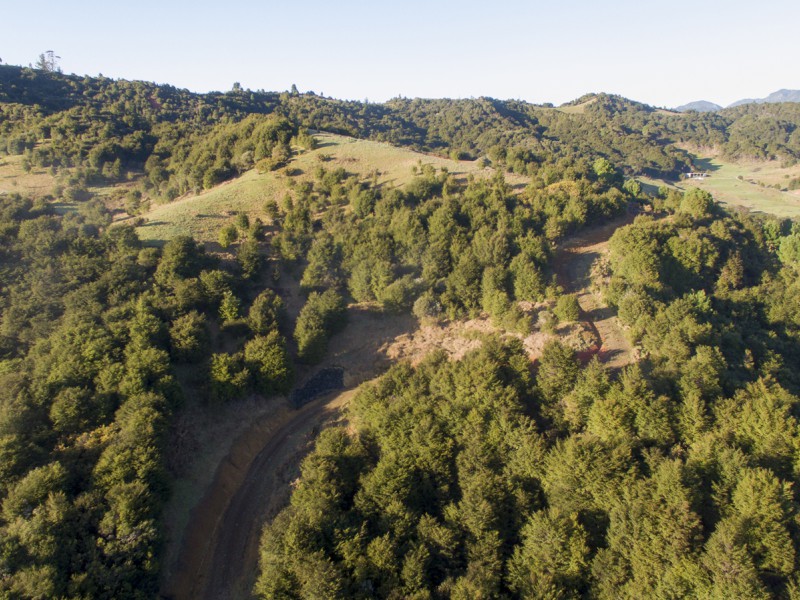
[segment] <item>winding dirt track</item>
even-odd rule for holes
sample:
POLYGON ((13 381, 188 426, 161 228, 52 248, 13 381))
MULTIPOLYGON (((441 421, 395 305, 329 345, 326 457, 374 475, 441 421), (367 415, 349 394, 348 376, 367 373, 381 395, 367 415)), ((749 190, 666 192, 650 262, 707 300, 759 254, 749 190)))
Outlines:
POLYGON ((315 400, 298 410, 282 409, 281 414, 273 415, 256 424, 237 441, 232 452, 219 467, 212 485, 203 499, 194 510, 185 537, 179 565, 175 575, 166 585, 162 593, 164 597, 181 599, 249 599, 255 581, 259 538, 264 523, 275 515, 288 501, 292 481, 297 477, 299 464, 320 428, 337 419, 342 408, 356 391, 350 390, 334 396, 315 400), (269 441, 259 449, 258 445, 267 435, 269 441))
MULTIPOLYGON (((285 407, 257 422, 235 442, 232 451, 220 465, 205 496, 193 511, 184 536, 179 562, 173 576, 163 586, 162 597, 177 600, 236 600, 253 598, 251 591, 257 574, 258 546, 262 527, 288 503, 292 481, 299 475, 299 465, 320 428, 340 418, 340 410, 355 393, 355 388, 334 395, 318 399, 297 410, 285 407)), ((617 320, 590 286, 592 264, 607 250, 608 240, 617 228, 630 222, 634 218, 630 215, 566 240, 559 250, 556 262, 559 281, 567 290, 576 293, 586 321, 595 328, 602 345, 598 353, 603 362, 614 369, 633 361, 632 350, 617 320)), ((378 332, 377 321, 361 319, 348 327, 351 340, 344 345, 351 347, 339 356, 342 364, 360 364, 364 367, 358 379, 362 381, 375 374, 385 362, 376 358, 384 342, 409 329, 411 319, 387 324, 378 332)))
POLYGON ((560 285, 577 296, 585 321, 592 326, 601 342, 601 346, 597 352, 600 361, 610 368, 620 368, 634 361, 633 348, 624 333, 620 323, 613 310, 608 307, 597 292, 592 289, 591 273, 594 263, 608 251, 608 241, 616 229, 632 222, 635 214, 629 213, 623 217, 600 227, 593 228, 566 240, 559 249, 555 262, 557 275, 560 285))

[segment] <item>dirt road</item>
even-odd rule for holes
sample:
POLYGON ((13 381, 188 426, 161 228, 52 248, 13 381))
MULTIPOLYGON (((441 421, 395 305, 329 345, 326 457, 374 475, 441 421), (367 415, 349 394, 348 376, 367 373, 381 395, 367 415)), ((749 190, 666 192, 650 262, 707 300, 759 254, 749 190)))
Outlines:
POLYGON ((591 274, 595 262, 608 252, 608 242, 616 229, 633 221, 633 215, 629 214, 606 225, 588 230, 565 241, 559 249, 555 262, 557 275, 560 285, 570 292, 576 294, 584 319, 593 325, 601 341, 601 346, 597 354, 602 362, 612 368, 618 368, 634 362, 633 349, 612 309, 604 303, 599 293, 593 289, 591 274))
POLYGON ((340 409, 355 392, 351 390, 311 402, 298 410, 287 409, 258 423, 237 441, 232 452, 219 467, 213 484, 204 498, 193 511, 176 574, 166 585, 162 593, 163 597, 179 599, 248 599, 255 580, 259 537, 264 521, 275 516, 288 500, 292 482, 299 474, 299 464, 320 428, 337 420, 341 414, 340 409), (269 439, 265 445, 259 446, 265 438, 269 439))
POLYGON ((219 465, 203 498, 192 511, 181 543, 178 561, 170 571, 173 575, 162 585, 162 597, 178 600, 234 600, 251 598, 251 590, 257 574, 258 544, 263 524, 288 503, 292 481, 298 477, 300 461, 309 451, 319 429, 340 419, 342 408, 355 393, 355 389, 361 382, 371 379, 387 368, 391 361, 386 354, 388 346, 396 337, 416 327, 416 319, 406 315, 391 316, 372 310, 357 307, 349 309, 349 324, 344 331, 332 339, 325 361, 299 378, 298 388, 314 373, 323 368, 335 366, 345 367, 344 382, 346 390, 314 400, 296 411, 283 402, 279 409, 257 421, 235 441, 230 452, 219 465))

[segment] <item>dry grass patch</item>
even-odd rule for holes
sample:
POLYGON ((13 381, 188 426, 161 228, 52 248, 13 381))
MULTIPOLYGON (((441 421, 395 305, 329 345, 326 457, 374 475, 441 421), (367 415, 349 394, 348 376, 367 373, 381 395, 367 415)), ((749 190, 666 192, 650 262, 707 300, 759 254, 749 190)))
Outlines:
POLYGON ((7 193, 19 193, 37 199, 52 194, 53 190, 57 183, 56 177, 50 174, 49 169, 38 167, 33 168, 30 172, 25 172, 22 166, 23 159, 22 155, 0 157, 0 194, 7 193))
MULTIPOLYGON (((431 164, 438 169, 445 168, 457 178, 465 181, 468 176, 490 177, 494 172, 471 161, 456 161, 382 143, 325 133, 314 135, 320 145, 317 149, 301 154, 293 159, 287 169, 268 173, 259 173, 253 170, 196 196, 188 196, 167 204, 155 206, 144 216, 147 222, 138 229, 140 239, 154 243, 160 243, 177 235, 188 234, 203 242, 216 242, 219 229, 230 220, 232 215, 241 212, 252 218, 265 218, 264 206, 268 200, 280 201, 290 189, 290 179, 300 182, 313 180, 315 171, 320 165, 329 170, 341 167, 365 179, 377 174, 377 184, 389 187, 403 186, 414 178, 413 167, 421 164, 431 164)), ((514 175, 506 175, 510 185, 520 188, 527 184, 527 178, 514 175)))

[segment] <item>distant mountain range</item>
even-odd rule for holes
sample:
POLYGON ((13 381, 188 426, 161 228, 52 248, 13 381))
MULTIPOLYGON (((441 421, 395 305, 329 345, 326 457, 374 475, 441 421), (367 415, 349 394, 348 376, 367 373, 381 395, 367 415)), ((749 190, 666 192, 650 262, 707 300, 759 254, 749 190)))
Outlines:
MULTIPOLYGON (((756 99, 741 99, 729 105, 728 108, 746 104, 758 103, 800 102, 800 90, 791 90, 783 89, 775 92, 764 98, 756 99)), ((689 103, 673 109, 679 112, 684 112, 692 110, 699 112, 715 112, 723 109, 723 107, 712 102, 702 100, 689 103)))

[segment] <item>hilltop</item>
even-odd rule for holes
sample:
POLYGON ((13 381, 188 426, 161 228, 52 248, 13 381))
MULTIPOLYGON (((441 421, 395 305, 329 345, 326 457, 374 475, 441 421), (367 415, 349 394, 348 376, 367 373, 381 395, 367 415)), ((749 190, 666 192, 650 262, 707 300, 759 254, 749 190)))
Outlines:
MULTIPOLYGON (((164 239, 170 232, 189 231, 211 241, 226 212, 243 209, 252 215, 256 191, 280 200, 285 186, 304 175, 284 177, 289 160, 303 164, 294 168, 307 174, 317 168, 295 153, 309 147, 312 131, 354 138, 356 145, 376 143, 446 161, 449 169, 477 172, 490 166, 524 178, 577 161, 608 160, 623 177, 674 184, 711 152, 727 161, 779 161, 788 165, 800 159, 800 105, 791 102, 742 105, 713 113, 669 112, 609 94, 588 94, 559 107, 488 98, 458 100, 397 98, 381 104, 338 100, 313 94, 243 90, 199 94, 153 83, 66 75, 0 65, 0 144, 10 155, 0 168, 7 178, 0 182, 0 191, 12 192, 11 182, 33 184, 32 193, 57 198, 61 207, 70 207, 75 199, 94 195, 119 213, 150 220, 140 233, 148 240, 164 239), (193 222, 185 227, 171 226, 188 218, 193 222), (216 212, 207 210, 208 203, 216 204, 216 212)), ((391 155, 375 146, 360 155, 385 154, 372 169, 396 173, 391 155)), ((408 162, 397 155, 397 166, 408 162)))
POLYGON ((696 101, 676 107, 674 110, 678 112, 686 112, 690 111, 703 112, 716 112, 723 109, 723 107, 717 104, 702 100, 700 101, 696 101))
POLYGON ((727 107, 729 108, 745 104, 783 103, 786 102, 800 102, 800 90, 795 90, 781 89, 763 98, 753 99, 742 99, 732 103, 727 107))

